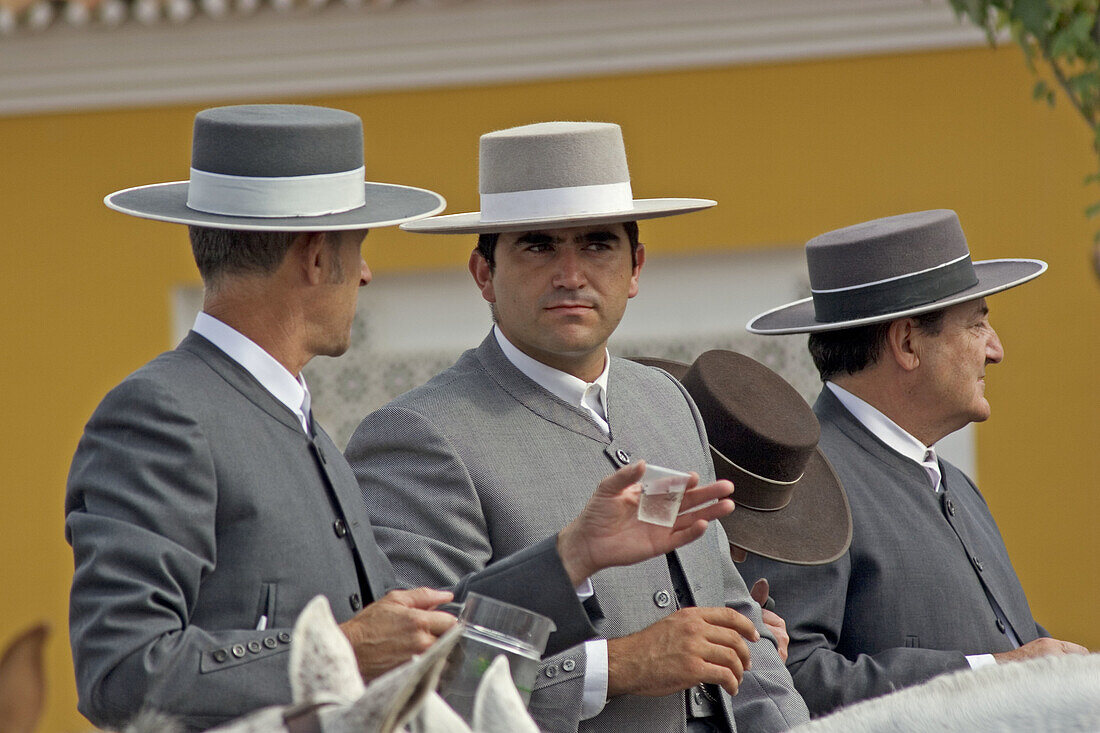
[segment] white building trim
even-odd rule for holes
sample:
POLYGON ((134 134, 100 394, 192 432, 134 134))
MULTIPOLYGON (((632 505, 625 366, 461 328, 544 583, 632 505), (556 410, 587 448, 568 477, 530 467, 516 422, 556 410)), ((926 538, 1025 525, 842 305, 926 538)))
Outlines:
POLYGON ((945 0, 462 0, 447 2, 379 2, 359 6, 332 2, 320 7, 312 0, 280 12, 273 0, 249 16, 229 14, 216 18, 198 12, 185 22, 146 25, 130 20, 114 28, 92 23, 79 28, 58 22, 43 31, 15 33, 0 39, 0 115, 219 101, 482 84, 974 46, 986 43, 980 31, 956 19, 945 0))

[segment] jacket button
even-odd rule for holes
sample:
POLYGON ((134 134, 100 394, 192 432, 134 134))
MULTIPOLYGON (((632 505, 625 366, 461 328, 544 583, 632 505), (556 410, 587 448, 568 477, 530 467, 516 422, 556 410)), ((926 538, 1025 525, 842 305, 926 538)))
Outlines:
POLYGON ((1004 623, 1000 619, 996 619, 996 627, 1001 634, 1006 634, 1006 627, 1004 623))
POLYGON ((558 668, 554 665, 550 665, 545 668, 544 673, 546 677, 551 678, 555 677, 558 673, 558 668))
POLYGON ((286 632, 280 632, 277 636, 278 641, 285 644, 289 644, 291 641, 291 637, 290 633, 286 632))
POLYGON ((948 500, 946 504, 949 515, 954 516, 955 514, 955 506, 952 500, 948 500))
POLYGON ((980 558, 974 557, 973 560, 975 566, 980 573, 985 569, 982 561, 980 558))
POLYGON ((213 652, 212 657, 215 662, 220 663, 225 662, 228 658, 228 654, 225 649, 218 649, 213 652))
POLYGON ((341 518, 335 521, 332 527, 337 538, 344 538, 347 534, 348 530, 345 521, 341 518))
POLYGON ((232 646, 231 651, 232 655, 237 658, 243 658, 246 653, 245 646, 242 644, 236 644, 232 646))
POLYGON ((615 455, 618 461, 623 464, 629 464, 631 461, 631 456, 625 451, 621 449, 617 449, 615 455))
POLYGON ((361 610, 363 606, 361 598, 358 593, 353 593, 349 598, 349 602, 352 610, 357 612, 357 611, 361 610))
POLYGON ((277 640, 273 637, 266 637, 263 641, 263 646, 269 649, 274 649, 277 645, 277 640))
POLYGON ((255 640, 248 642, 247 647, 249 652, 255 654, 260 652, 262 648, 261 644, 258 640, 255 640))
POLYGON ((563 671, 568 672, 572 672, 575 668, 575 661, 572 659, 565 659, 562 663, 561 667, 563 671))
POLYGON ((667 608, 671 603, 671 594, 666 590, 661 590, 654 593, 653 600, 656 606, 660 608, 667 608))

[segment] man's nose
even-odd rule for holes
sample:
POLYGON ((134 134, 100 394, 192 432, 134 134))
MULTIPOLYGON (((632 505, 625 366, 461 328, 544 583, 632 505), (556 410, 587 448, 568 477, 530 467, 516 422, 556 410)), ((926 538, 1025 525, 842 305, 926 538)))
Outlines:
POLYGON ((563 248, 557 259, 557 269, 553 285, 566 289, 577 289, 583 286, 586 280, 580 256, 573 248, 563 248))
POLYGON ((991 329, 991 336, 987 342, 986 351, 986 359, 987 363, 1000 363, 1004 357, 1004 351, 1003 346, 995 330, 991 329))
POLYGON ((363 287, 370 283, 372 278, 372 274, 365 260, 361 260, 361 270, 359 287, 363 287))

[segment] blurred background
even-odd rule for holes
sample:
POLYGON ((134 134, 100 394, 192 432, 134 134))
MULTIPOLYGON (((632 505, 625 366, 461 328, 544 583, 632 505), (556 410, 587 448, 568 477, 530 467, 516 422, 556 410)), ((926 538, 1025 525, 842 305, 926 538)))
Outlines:
MULTIPOLYGON (((42 731, 80 731, 67 637, 67 595, 73 560, 63 537, 63 494, 68 465, 85 422, 106 391, 184 334, 202 298, 184 227, 126 217, 103 207, 102 196, 122 187, 187 178, 193 114, 208 105, 249 102, 312 103, 348 109, 364 118, 368 179, 425 186, 448 197, 448 212, 477 211, 477 137, 493 129, 552 119, 613 121, 622 124, 636 197, 705 196, 720 201, 712 211, 642 223, 648 257, 640 290, 612 344, 613 352, 689 359, 709 348, 739 349, 773 366, 811 400, 819 388, 801 336, 766 339, 743 332, 750 315, 808 294, 801 245, 815 234, 875 217, 942 206, 958 211, 975 259, 1022 256, 1046 259, 1051 270, 1035 282, 991 298, 992 319, 1008 354, 986 377, 994 418, 951 437, 948 456, 976 476, 1003 534, 1036 616, 1056 636, 1100 649, 1100 541, 1098 535, 1100 288, 1090 260, 1093 225, 1082 214, 1093 198, 1081 182, 1096 166, 1091 131, 1062 99, 1053 108, 1032 100, 1033 73, 1008 39, 995 48, 940 0, 439 0, 0 0, 0 245, 3 249, 1 340, 6 358, 0 468, 0 645, 39 619, 53 626, 47 661, 51 691, 42 731)), ((352 351, 339 359, 317 359, 307 370, 318 416, 342 444, 363 414, 446 366, 489 331, 488 311, 464 269, 474 237, 372 232, 364 250, 376 279, 361 295, 352 351)))

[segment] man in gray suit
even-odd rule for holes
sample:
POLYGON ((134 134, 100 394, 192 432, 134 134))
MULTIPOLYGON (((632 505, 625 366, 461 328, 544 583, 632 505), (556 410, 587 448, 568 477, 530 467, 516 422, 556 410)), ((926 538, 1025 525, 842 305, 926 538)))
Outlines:
MULTIPOLYGON (((428 190, 363 181, 363 132, 358 116, 337 110, 305 106, 257 105, 209 109, 196 116, 190 181, 133 188, 108 196, 107 206, 132 215, 190 225, 192 247, 205 287, 203 311, 180 346, 141 368, 109 393, 91 417, 73 460, 66 494, 66 534, 74 553, 70 632, 82 712, 97 724, 120 725, 144 706, 170 713, 189 728, 204 729, 257 707, 290 701, 287 659, 292 623, 306 603, 319 593, 327 598, 368 680, 420 653, 456 621, 436 607, 452 598, 451 592, 402 588, 375 539, 354 478, 340 452, 312 418, 301 368, 316 355, 339 356, 347 347, 359 288, 371 278, 359 251, 366 231, 438 212, 444 200, 428 190)), ((573 587, 606 566, 659 555, 702 534, 705 521, 733 509, 726 500, 696 513, 658 533, 635 519, 623 474, 603 482, 586 506, 534 547, 451 584, 459 597, 470 589, 532 608, 554 619, 558 627, 550 648, 563 648, 593 635, 589 618, 573 587)), ((720 489, 694 492, 692 503, 721 498, 720 489)))
POLYGON ((853 538, 848 552, 832 563, 815 567, 786 565, 751 554, 740 567, 746 577, 768 576, 778 612, 786 619, 790 638, 788 665, 813 714, 922 681, 945 671, 1042 655, 1087 651, 1075 644, 1054 640, 1036 623, 990 511, 972 480, 935 454, 934 444, 953 431, 989 417, 990 407, 984 395, 985 368, 1002 360, 1003 348, 989 321, 985 297, 1035 278, 1047 268, 1042 261, 1020 259, 971 262, 965 238, 954 211, 937 210, 884 218, 827 233, 806 244, 813 297, 763 313, 748 324, 749 331, 766 334, 810 332, 809 349, 825 385, 813 409, 821 422, 820 445, 846 488, 853 518, 853 538))
MULTIPOLYGON (((482 136, 480 152, 481 212, 424 219, 413 231, 481 234, 469 268, 497 324, 482 344, 435 378, 365 418, 350 441, 346 454, 361 485, 378 540, 404 582, 445 585, 538 542, 585 502, 582 487, 615 468, 627 467, 632 482, 641 478, 643 461, 698 473, 704 483, 715 480, 703 422, 685 390, 665 372, 609 356, 605 344, 637 289, 646 251, 638 241, 636 220, 706 208, 715 202, 696 199, 633 199, 619 127, 611 124, 558 122, 524 126, 482 136)), ((808 719, 754 601, 731 563, 728 542, 720 525, 713 521, 700 539, 664 557, 595 574, 578 592, 601 617, 596 626, 601 638, 543 659, 531 699, 531 712, 546 731, 777 731, 808 719)), ((529 588, 543 581, 532 575, 529 588)))

